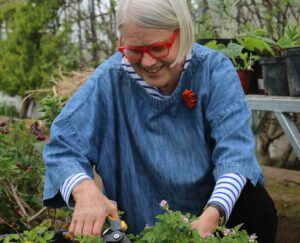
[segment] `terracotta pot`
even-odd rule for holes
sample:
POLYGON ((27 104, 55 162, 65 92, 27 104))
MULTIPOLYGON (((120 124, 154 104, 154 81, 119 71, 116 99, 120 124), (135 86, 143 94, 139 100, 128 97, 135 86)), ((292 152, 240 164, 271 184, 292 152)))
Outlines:
POLYGON ((254 72, 250 70, 238 70, 237 72, 240 80, 241 82, 241 84, 245 94, 249 94, 251 89, 251 81, 254 74, 254 72))

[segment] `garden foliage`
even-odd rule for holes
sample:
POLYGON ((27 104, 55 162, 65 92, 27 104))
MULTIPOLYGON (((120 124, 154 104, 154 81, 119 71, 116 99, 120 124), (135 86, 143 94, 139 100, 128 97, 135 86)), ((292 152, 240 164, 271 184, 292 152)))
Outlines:
POLYGON ((67 21, 60 22, 59 12, 61 4, 60 0, 29 0, 27 1, 14 1, 3 4, 0 9, 0 23, 5 23, 5 33, 0 40, 1 59, 0 60, 0 82, 1 90, 11 95, 17 94, 23 96, 26 90, 30 90, 42 87, 48 83, 50 76, 55 74, 58 70, 59 65, 71 68, 76 68, 76 56, 73 51, 74 49, 70 41, 71 28, 67 21))
POLYGON ((46 126, 50 128, 51 125, 54 120, 64 106, 68 99, 68 97, 63 97, 55 95, 49 95, 42 99, 41 103, 42 107, 41 112, 45 113, 44 114, 43 119, 45 122, 46 126))
POLYGON ((42 203, 44 164, 42 158, 42 152, 46 138, 46 128, 40 125, 43 124, 50 125, 54 119, 61 110, 67 99, 57 96, 48 96, 43 99, 41 110, 44 112, 44 121, 28 121, 16 120, 12 117, 6 122, 2 121, 0 124, 0 203, 1 210, 0 225, 0 235, 4 233, 21 232, 29 229, 40 224, 46 218, 56 217, 56 220, 52 220, 52 224, 64 225, 68 219, 70 212, 64 209, 60 210, 44 210, 42 203))
POLYGON ((15 230, 23 230, 36 224, 32 221, 30 219, 36 212, 42 208, 41 203, 42 180, 44 172, 40 149, 40 140, 44 140, 43 136, 39 131, 37 126, 31 129, 27 129, 24 123, 19 121, 11 121, 7 123, 3 121, 0 125, 0 203, 2 224, 0 224, 0 233, 4 231, 9 232, 12 228, 15 230))
POLYGON ((158 221, 156 222, 154 226, 146 226, 143 232, 135 236, 131 235, 130 237, 133 242, 140 243, 147 243, 151 242, 156 243, 212 243, 220 242, 233 243, 241 243, 256 242, 256 235, 249 236, 245 230, 241 230, 241 225, 236 226, 234 229, 227 229, 224 227, 219 227, 215 234, 205 238, 200 237, 196 230, 191 229, 191 224, 197 217, 192 217, 188 214, 182 214, 181 212, 177 211, 170 210, 169 206, 165 200, 163 200, 160 205, 164 209, 164 213, 157 216, 158 221))
MULTIPOLYGON (((180 212, 170 210, 167 203, 160 204, 165 211, 165 212, 157 216, 158 222, 153 226, 146 226, 144 230, 138 235, 130 235, 128 236, 132 242, 139 243, 217 243, 221 242, 226 243, 247 243, 251 242, 255 243, 257 238, 255 234, 250 236, 244 230, 240 230, 242 225, 237 226, 233 229, 227 229, 224 227, 219 227, 216 233, 203 239, 196 231, 191 228, 191 222, 196 219, 196 217, 192 217, 188 214, 184 215, 180 212)), ((3 239, 3 243, 14 242, 27 242, 28 240, 34 242, 51 242, 55 234, 47 232, 47 227, 51 226, 48 221, 30 231, 25 231, 22 235, 14 234, 3 239)), ((104 242, 102 238, 98 236, 82 236, 78 235, 74 238, 75 242, 84 243, 100 243, 104 242)), ((167 202, 163 200, 162 202, 167 202)))
POLYGON ((50 221, 48 220, 42 223, 38 226, 31 230, 26 230, 21 234, 13 234, 9 235, 1 240, 0 238, 0 242, 7 243, 13 242, 26 243, 35 243, 33 242, 44 243, 51 242, 54 236, 54 232, 51 232, 47 231, 50 226, 50 221))

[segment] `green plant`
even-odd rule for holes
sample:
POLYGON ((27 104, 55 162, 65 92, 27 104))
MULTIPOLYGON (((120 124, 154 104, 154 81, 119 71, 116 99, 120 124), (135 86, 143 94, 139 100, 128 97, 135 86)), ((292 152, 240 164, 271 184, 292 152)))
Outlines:
POLYGON ((0 242, 5 243, 15 242, 18 243, 29 243, 34 242, 45 243, 50 242, 53 238, 55 233, 53 232, 49 232, 47 231, 51 224, 50 220, 46 220, 38 226, 31 230, 26 230, 21 234, 14 234, 8 235, 4 238, 0 240, 0 242))
POLYGON ((49 95, 42 99, 41 103, 42 107, 41 111, 44 112, 44 115, 42 119, 46 122, 46 126, 49 127, 50 127, 53 121, 57 115, 58 115, 68 99, 68 97, 61 97, 57 95, 49 95))
POLYGON ((236 43, 230 42, 227 46, 223 44, 218 43, 216 42, 218 41, 215 40, 208 42, 205 46, 223 53, 223 54, 231 60, 236 70, 252 70, 254 62, 258 60, 258 56, 253 54, 254 53, 250 52, 245 51, 246 47, 242 44, 245 44, 240 40, 237 41, 240 43, 236 43))
POLYGON ((291 47, 300 46, 300 25, 287 25, 284 30, 284 36, 282 37, 281 44, 283 48, 287 48, 291 47))
POLYGON ((46 209, 42 204, 42 186, 44 171, 44 165, 42 159, 41 152, 43 148, 46 137, 43 133, 44 131, 37 121, 27 125, 21 120, 7 122, 0 122, 0 206, 1 210, 0 225, 0 234, 6 233, 21 232, 30 229, 38 225, 46 218, 52 218, 52 226, 60 230, 65 230, 70 219, 70 212, 65 209, 46 209))
MULTIPOLYGON (((12 243, 10 242, 19 243, 36 243, 34 242, 42 243, 46 243, 53 242, 55 234, 55 232, 53 231, 49 231, 51 224, 50 220, 46 220, 41 223, 41 224, 30 230, 26 230, 21 234, 9 234, 4 237, 5 238, 0 238, 0 242, 3 243, 12 243)), ((101 237, 97 236, 85 236, 77 235, 74 237, 74 241, 78 243, 104 243, 104 241, 101 237)))
POLYGON ((46 0, 27 0, 25 1, 6 1, 7 3, 1 5, 0 10, 0 23, 5 23, 5 28, 1 28, 0 35, 0 50, 1 54, 0 65, 0 85, 2 90, 11 95, 18 94, 24 98, 25 92, 28 90, 45 87, 51 75, 58 75, 57 70, 60 64, 65 69, 72 69, 78 67, 77 57, 73 54, 76 49, 70 40, 72 31, 71 24, 64 18, 60 18, 60 7, 63 1, 55 0, 50 1, 46 0))
POLYGON ((257 53, 262 56, 282 56, 282 52, 284 48, 295 46, 300 44, 300 26, 295 26, 290 25, 286 27, 284 35, 276 41, 268 37, 269 33, 263 29, 257 29, 246 33, 242 35, 239 41, 247 50, 257 53))
MULTIPOLYGON (((132 242, 139 243, 153 243, 157 242, 162 243, 216 243, 220 242, 227 243, 240 243, 257 242, 255 234, 250 236, 249 236, 245 230, 241 230, 241 224, 232 229, 227 229, 224 227, 218 227, 217 231, 215 234, 205 238, 201 238, 197 231, 191 228, 191 224, 197 217, 192 217, 188 214, 183 214, 178 211, 171 211, 167 202, 163 200, 160 205, 164 209, 164 213, 157 216, 158 222, 156 222, 154 226, 146 226, 144 230, 138 235, 129 235, 128 238, 130 238, 132 242)), ((51 242, 55 233, 47 231, 51 225, 49 219, 40 225, 29 231, 24 231, 24 234, 11 234, 0 240, 4 243, 13 242, 27 243, 28 242, 40 242, 42 243, 51 242)), ((99 236, 86 236, 76 235, 74 238, 75 242, 84 243, 101 243, 105 241, 99 236)))
MULTIPOLYGON (((36 135, 30 133, 30 132, 22 121, 10 121, 9 123, 3 122, 0 125, 0 187, 0 198, 1 216, 4 217, 7 223, 12 225, 16 225, 17 229, 23 229, 34 225, 34 220, 29 220, 33 215, 42 208, 40 197, 42 186, 43 164, 41 155, 37 148, 39 147, 41 142, 38 139, 36 135)), ((0 233, 4 227, 0 225, 0 233)))
MULTIPOLYGON (((3 243, 8 243, 12 242, 17 243, 35 243, 33 242, 44 243, 53 242, 55 234, 55 232, 53 231, 48 231, 51 227, 51 221, 52 220, 49 219, 45 220, 39 225, 30 230, 26 230, 22 233, 16 234, 7 234, 4 238, 0 238, 0 242, 3 243)), ((104 243, 103 239, 101 237, 97 236, 85 236, 77 235, 74 237, 74 241, 80 243, 104 243)))
POLYGON ((146 226, 143 232, 136 236, 130 235, 130 238, 133 242, 140 243, 158 242, 163 243, 209 243, 220 242, 241 243, 256 242, 256 235, 249 236, 244 230, 240 230, 241 226, 240 224, 233 229, 227 229, 224 227, 219 227, 217 232, 213 235, 206 238, 201 238, 197 231, 191 229, 191 224, 197 217, 192 217, 188 214, 183 215, 180 211, 173 211, 169 209, 169 206, 165 200, 163 200, 160 205, 164 209, 164 213, 157 216, 158 222, 156 222, 154 226, 146 226))
POLYGON ((19 115, 15 106, 4 104, 0 104, 0 116, 16 117, 19 116, 19 115))
POLYGON ((101 237, 97 236, 86 236, 76 235, 74 239, 76 241, 74 242, 83 243, 105 243, 105 242, 101 237))

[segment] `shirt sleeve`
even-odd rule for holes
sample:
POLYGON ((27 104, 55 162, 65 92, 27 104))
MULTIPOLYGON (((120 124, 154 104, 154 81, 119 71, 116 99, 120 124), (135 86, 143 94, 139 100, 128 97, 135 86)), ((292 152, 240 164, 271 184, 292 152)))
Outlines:
POLYGON ((207 204, 214 203, 220 205, 223 209, 225 213, 225 222, 227 222, 229 218, 233 208, 243 189, 247 181, 245 177, 234 173, 230 173, 220 177, 216 183, 214 190, 207 204))
POLYGON ((83 181, 86 180, 91 180, 93 179, 84 173, 77 173, 79 174, 72 175, 66 179, 62 186, 60 188, 60 192, 63 198, 67 205, 70 209, 74 209, 75 203, 75 202, 72 197, 71 194, 74 188, 83 181))
POLYGON ((209 133, 212 152, 212 160, 214 167, 213 174, 216 181, 225 174, 234 173, 241 175, 250 180, 252 184, 256 185, 257 181, 262 183, 262 176, 260 167, 255 154, 255 140, 249 122, 251 113, 237 73, 232 64, 225 56, 216 53, 211 60, 211 74, 209 80, 209 84, 206 102, 206 117, 210 131, 209 133))
POLYGON ((97 162, 99 157, 99 153, 103 139, 107 124, 106 112, 98 112, 106 108, 105 104, 110 95, 102 92, 105 87, 98 88, 100 85, 92 78, 85 82, 68 102, 61 112, 56 118, 52 124, 50 133, 51 139, 46 145, 43 152, 43 157, 45 164, 44 197, 43 197, 44 205, 48 207, 59 207, 66 206, 65 200, 60 192, 60 188, 69 177, 76 174, 83 173, 94 179, 93 167, 97 162))

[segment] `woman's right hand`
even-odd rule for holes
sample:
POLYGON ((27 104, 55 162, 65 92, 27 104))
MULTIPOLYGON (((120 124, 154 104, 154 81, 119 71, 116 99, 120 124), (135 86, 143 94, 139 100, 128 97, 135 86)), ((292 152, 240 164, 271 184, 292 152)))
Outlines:
POLYGON ((78 234, 86 236, 87 235, 100 235, 102 231, 103 225, 107 217, 110 216, 113 218, 119 218, 118 212, 117 205, 111 201, 105 196, 99 190, 93 180, 84 180, 78 185, 73 189, 72 194, 74 199, 76 203, 71 223, 69 227, 69 233, 74 236, 74 235, 78 234))

